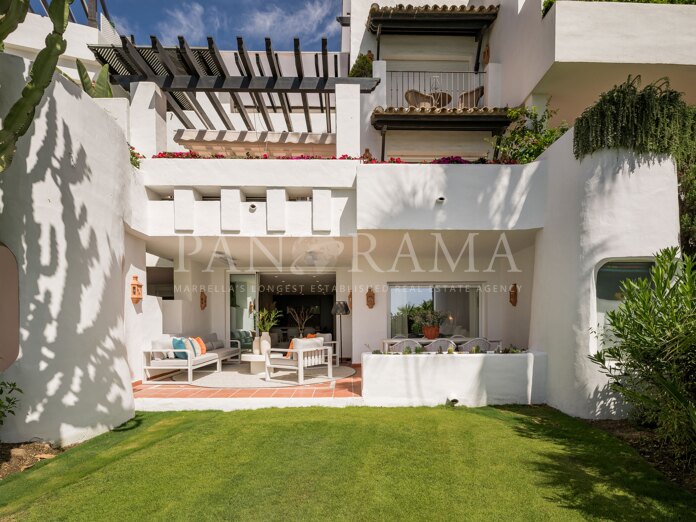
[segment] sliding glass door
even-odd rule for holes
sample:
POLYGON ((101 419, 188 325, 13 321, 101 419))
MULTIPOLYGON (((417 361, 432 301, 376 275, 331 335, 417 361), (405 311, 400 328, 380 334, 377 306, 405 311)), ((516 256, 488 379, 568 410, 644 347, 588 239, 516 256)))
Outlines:
POLYGON ((414 322, 413 318, 420 310, 431 309, 445 313, 445 321, 440 325, 440 333, 442 337, 457 335, 471 338, 480 336, 481 312, 481 292, 479 286, 470 284, 391 284, 389 288, 389 337, 400 336, 418 337, 422 335, 421 327, 414 322))
POLYGON ((228 300, 229 304, 229 309, 228 321, 231 338, 236 338, 234 333, 241 330, 250 332, 255 329, 254 320, 254 312, 256 309, 258 301, 258 287, 256 274, 229 274, 228 300))

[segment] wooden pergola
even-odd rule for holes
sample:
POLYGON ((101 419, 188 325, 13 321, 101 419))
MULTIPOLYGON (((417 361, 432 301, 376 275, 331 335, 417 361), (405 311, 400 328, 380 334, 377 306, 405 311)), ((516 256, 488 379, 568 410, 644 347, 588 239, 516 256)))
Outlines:
POLYGON ((295 71, 292 76, 284 75, 270 38, 265 39, 265 53, 255 53, 255 68, 242 37, 237 37, 237 51, 233 53, 235 72, 225 61, 213 38, 207 37, 207 47, 190 47, 183 36, 178 37, 178 47, 164 47, 156 36, 151 36, 151 46, 136 45, 132 38, 121 36, 121 46, 105 45, 89 46, 99 63, 110 65, 111 82, 129 91, 133 82, 152 82, 162 90, 167 100, 169 110, 174 113, 186 129, 196 128, 184 111, 193 111, 208 130, 217 130, 197 99, 196 93, 204 93, 227 130, 236 130, 216 93, 228 93, 247 130, 255 130, 248 109, 253 109, 261 116, 267 131, 275 131, 269 112, 282 112, 288 132, 295 132, 290 113, 301 108, 291 106, 290 95, 299 95, 306 125, 302 132, 313 132, 309 109, 317 107, 326 116, 326 131, 331 133, 331 98, 337 84, 358 84, 362 93, 373 92, 380 79, 339 77, 338 55, 334 54, 333 64, 330 64, 327 39, 323 37, 321 53, 315 53, 315 76, 305 75, 299 39, 294 40, 295 71), (319 103, 310 108, 310 95, 319 103), (245 103, 241 94, 246 94, 252 103, 245 103))

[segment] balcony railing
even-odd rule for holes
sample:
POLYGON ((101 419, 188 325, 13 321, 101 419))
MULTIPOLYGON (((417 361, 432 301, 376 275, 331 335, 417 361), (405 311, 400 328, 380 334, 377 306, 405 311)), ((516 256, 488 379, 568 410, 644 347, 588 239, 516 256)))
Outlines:
POLYGON ((476 107, 483 103, 484 87, 484 73, 470 71, 458 72, 407 71, 392 71, 388 73, 387 94, 388 107, 453 108, 476 107))

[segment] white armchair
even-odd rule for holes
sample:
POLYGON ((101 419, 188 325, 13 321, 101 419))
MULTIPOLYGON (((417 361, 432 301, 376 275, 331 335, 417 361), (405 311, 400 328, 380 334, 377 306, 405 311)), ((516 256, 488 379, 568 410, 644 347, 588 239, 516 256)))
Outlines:
POLYGON ((278 369, 297 372, 298 376, 298 382, 300 385, 304 384, 304 374, 305 368, 310 368, 322 366, 327 366, 327 374, 329 378, 333 378, 332 371, 332 345, 323 345, 323 338, 304 339, 297 338, 293 339, 293 349, 272 348, 266 352, 266 380, 270 382, 274 370, 278 369), (291 354, 291 357, 283 357, 273 356, 274 353, 291 354))

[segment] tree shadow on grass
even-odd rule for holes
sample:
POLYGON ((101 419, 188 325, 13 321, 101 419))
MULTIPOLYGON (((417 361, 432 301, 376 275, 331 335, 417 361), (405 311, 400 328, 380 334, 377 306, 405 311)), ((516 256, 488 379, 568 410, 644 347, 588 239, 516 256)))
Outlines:
POLYGON ((505 417, 506 421, 514 423, 513 429, 519 435, 526 438, 552 443, 558 449, 530 453, 528 464, 538 478, 534 485, 547 489, 552 494, 546 499, 584 516, 619 521, 681 520, 692 519, 696 513, 696 497, 668 481, 630 447, 612 436, 591 426, 580 419, 573 419, 560 412, 548 407, 513 406, 496 407, 497 412, 507 412, 515 414, 515 418, 505 417))

